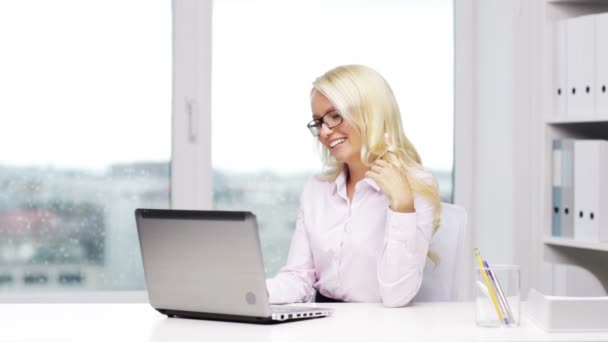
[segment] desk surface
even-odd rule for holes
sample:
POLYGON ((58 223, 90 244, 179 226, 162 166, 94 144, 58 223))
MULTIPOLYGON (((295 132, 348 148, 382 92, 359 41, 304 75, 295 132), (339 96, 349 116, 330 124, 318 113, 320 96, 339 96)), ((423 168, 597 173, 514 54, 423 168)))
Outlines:
POLYGON ((396 309, 385 308, 378 304, 322 304, 336 310, 333 317, 273 325, 260 325, 171 318, 161 315, 147 304, 0 304, 0 340, 5 341, 156 341, 307 341, 470 341, 608 341, 608 333, 546 333, 524 319, 519 328, 480 328, 475 325, 474 303, 470 302, 458 303, 424 303, 396 309))

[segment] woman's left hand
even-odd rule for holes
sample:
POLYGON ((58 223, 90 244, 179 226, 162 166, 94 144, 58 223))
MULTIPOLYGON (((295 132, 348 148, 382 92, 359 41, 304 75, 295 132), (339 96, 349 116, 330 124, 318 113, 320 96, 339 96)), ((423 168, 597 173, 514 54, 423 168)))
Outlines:
POLYGON ((374 180, 380 187, 391 203, 390 207, 393 211, 400 212, 414 212, 413 199, 412 193, 405 171, 401 167, 395 154, 388 152, 385 156, 385 160, 378 158, 374 161, 370 169, 364 175, 374 180))

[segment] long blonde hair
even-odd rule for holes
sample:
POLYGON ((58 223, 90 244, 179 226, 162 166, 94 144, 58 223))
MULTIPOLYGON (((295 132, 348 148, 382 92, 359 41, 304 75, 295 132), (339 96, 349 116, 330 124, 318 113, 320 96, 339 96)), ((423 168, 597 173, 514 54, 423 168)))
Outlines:
MULTIPOLYGON (((413 145, 405 135, 403 130, 399 108, 391 88, 382 76, 374 70, 368 67, 360 65, 347 65, 334 68, 318 78, 313 83, 313 89, 323 94, 336 108, 343 117, 351 122, 361 135, 361 161, 365 166, 370 167, 373 160, 387 152, 392 152, 397 156, 413 192, 422 196, 431 202, 435 209, 433 224, 434 232, 439 226, 441 212, 440 199, 436 182, 429 183, 420 178, 417 174, 421 172, 430 173, 422 165, 420 156, 413 145), (390 147, 385 141, 386 132, 390 137, 390 147)), ((328 180, 335 180, 345 167, 344 163, 338 163, 329 150, 319 143, 319 147, 325 169, 321 177, 328 180)), ((433 252, 429 250, 429 258, 437 264, 438 256, 433 252)))

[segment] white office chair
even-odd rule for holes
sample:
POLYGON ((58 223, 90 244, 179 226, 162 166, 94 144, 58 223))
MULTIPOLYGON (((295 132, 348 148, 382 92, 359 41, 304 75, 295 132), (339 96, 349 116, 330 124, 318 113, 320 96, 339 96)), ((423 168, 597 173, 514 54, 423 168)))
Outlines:
POLYGON ((463 271, 463 265, 462 261, 466 221, 467 219, 467 214, 464 208, 456 205, 445 203, 441 203, 442 210, 440 226, 434 235, 431 241, 430 248, 438 254, 440 258, 440 263, 436 265, 428 259, 423 272, 423 280, 420 289, 413 302, 438 301, 456 301, 458 295, 460 275, 463 271))

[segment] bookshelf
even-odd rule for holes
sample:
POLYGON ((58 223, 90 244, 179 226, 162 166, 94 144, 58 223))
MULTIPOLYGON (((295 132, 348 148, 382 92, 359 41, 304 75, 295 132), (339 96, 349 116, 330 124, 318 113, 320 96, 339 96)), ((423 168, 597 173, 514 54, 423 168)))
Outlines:
MULTIPOLYGON (((543 120, 541 130, 543 165, 541 173, 541 182, 543 191, 541 208, 543 212, 541 239, 543 261, 559 265, 565 265, 581 267, 589 272, 598 279, 606 292, 608 292, 608 243, 598 243, 579 241, 568 238, 555 237, 551 236, 552 204, 551 198, 552 170, 552 140, 562 138, 587 139, 599 139, 608 140, 608 113, 592 116, 576 117, 557 115, 557 63, 556 59, 557 33, 557 23, 561 20, 589 14, 603 13, 608 12, 608 1, 562 0, 545 0, 542 5, 541 62, 542 78, 541 82, 543 94, 541 108, 543 120)), ((544 276, 553 277, 551 273, 544 276)), ((549 273, 555 272, 553 268, 549 273)))

